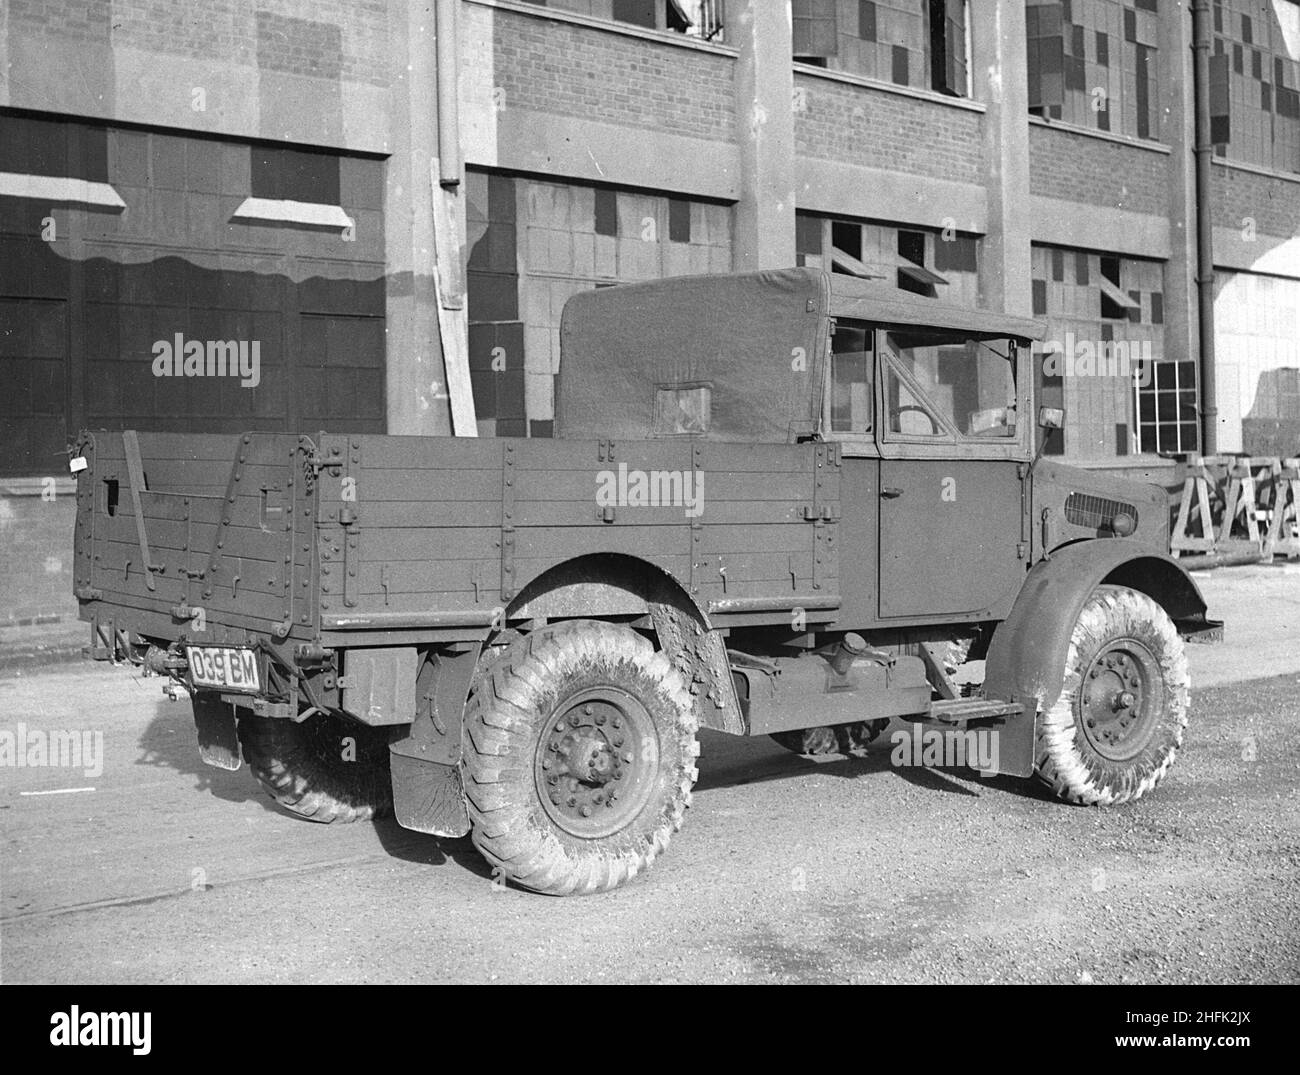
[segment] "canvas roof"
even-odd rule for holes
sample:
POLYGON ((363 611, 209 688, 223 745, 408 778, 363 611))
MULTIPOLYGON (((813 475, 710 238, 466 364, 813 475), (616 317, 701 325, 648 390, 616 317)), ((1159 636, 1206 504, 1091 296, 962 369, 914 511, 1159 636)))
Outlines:
POLYGON ((710 385, 711 421, 705 439, 786 442, 814 431, 819 420, 829 317, 859 319, 889 325, 911 325, 953 329, 979 335, 1042 339, 1046 326, 1034 320, 960 307, 867 280, 805 268, 673 278, 578 293, 565 305, 561 322, 561 362, 556 386, 555 435, 571 438, 643 438, 653 436, 656 398, 661 389, 694 384, 710 385))

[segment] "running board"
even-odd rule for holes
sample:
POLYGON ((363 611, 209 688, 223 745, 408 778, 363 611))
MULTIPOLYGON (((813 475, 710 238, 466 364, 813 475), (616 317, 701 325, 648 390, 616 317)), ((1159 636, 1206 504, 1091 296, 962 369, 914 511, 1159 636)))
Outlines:
POLYGON ((926 721, 933 723, 956 724, 979 720, 996 720, 1000 722, 1009 717, 1021 714, 1024 709, 1023 703, 977 698, 959 698, 957 699, 944 699, 932 702, 930 713, 926 721))

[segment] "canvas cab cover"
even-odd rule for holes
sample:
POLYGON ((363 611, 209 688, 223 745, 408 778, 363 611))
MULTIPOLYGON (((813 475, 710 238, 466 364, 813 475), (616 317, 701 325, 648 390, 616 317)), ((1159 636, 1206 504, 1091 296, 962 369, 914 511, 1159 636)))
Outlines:
POLYGON ((754 273, 675 278, 580 293, 566 303, 561 322, 561 366, 557 382, 555 436, 570 439, 597 438, 637 439, 691 435, 713 440, 788 443, 814 432, 820 410, 830 297, 827 276, 817 271, 792 269, 754 273))

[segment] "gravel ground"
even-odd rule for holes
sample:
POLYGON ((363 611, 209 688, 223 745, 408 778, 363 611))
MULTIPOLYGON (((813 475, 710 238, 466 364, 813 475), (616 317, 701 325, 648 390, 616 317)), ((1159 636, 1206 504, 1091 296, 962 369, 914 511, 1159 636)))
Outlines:
POLYGON ((1294 982, 1300 979, 1299 675, 1196 692, 1185 750, 1162 787, 1138 804, 1108 809, 1070 807, 1045 798, 1032 784, 960 771, 891 768, 889 732, 861 759, 802 759, 766 741, 706 735, 698 790, 685 829, 651 872, 615 893, 567 901, 496 888, 468 841, 438 840, 382 824, 320 827, 283 815, 263 797, 247 773, 211 770, 198 763, 187 706, 158 700, 157 684, 105 666, 74 665, 0 681, 6 720, 104 731, 105 769, 98 778, 61 770, 7 769, 0 795, 0 976, 5 982, 378 981, 463 982, 1294 982), (32 795, 84 786, 94 791, 32 795))

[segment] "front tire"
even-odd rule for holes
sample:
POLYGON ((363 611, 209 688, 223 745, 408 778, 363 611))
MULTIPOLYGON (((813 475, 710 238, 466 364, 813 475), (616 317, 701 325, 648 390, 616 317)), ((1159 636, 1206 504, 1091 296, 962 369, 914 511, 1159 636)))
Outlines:
POLYGON ((256 717, 241 718, 237 727, 245 759, 268 795, 279 805, 305 819, 321 823, 345 823, 382 817, 392 810, 392 792, 386 729, 358 725, 340 718, 318 713, 304 722, 256 717))
POLYGON ((693 702, 677 670, 645 638, 629 628, 597 621, 575 620, 544 627, 513 643, 477 681, 467 705, 462 766, 474 844, 499 876, 535 891, 554 895, 585 894, 612 889, 651 865, 681 825, 697 773, 698 748, 693 702))
POLYGON ((1136 800, 1154 788, 1167 774, 1183 741, 1190 695, 1190 680, 1183 644, 1168 614, 1149 596, 1124 587, 1100 586, 1092 593, 1079 615, 1070 642, 1062 691, 1056 703, 1039 720, 1035 749, 1035 774, 1062 799, 1081 804, 1111 805, 1136 800))

